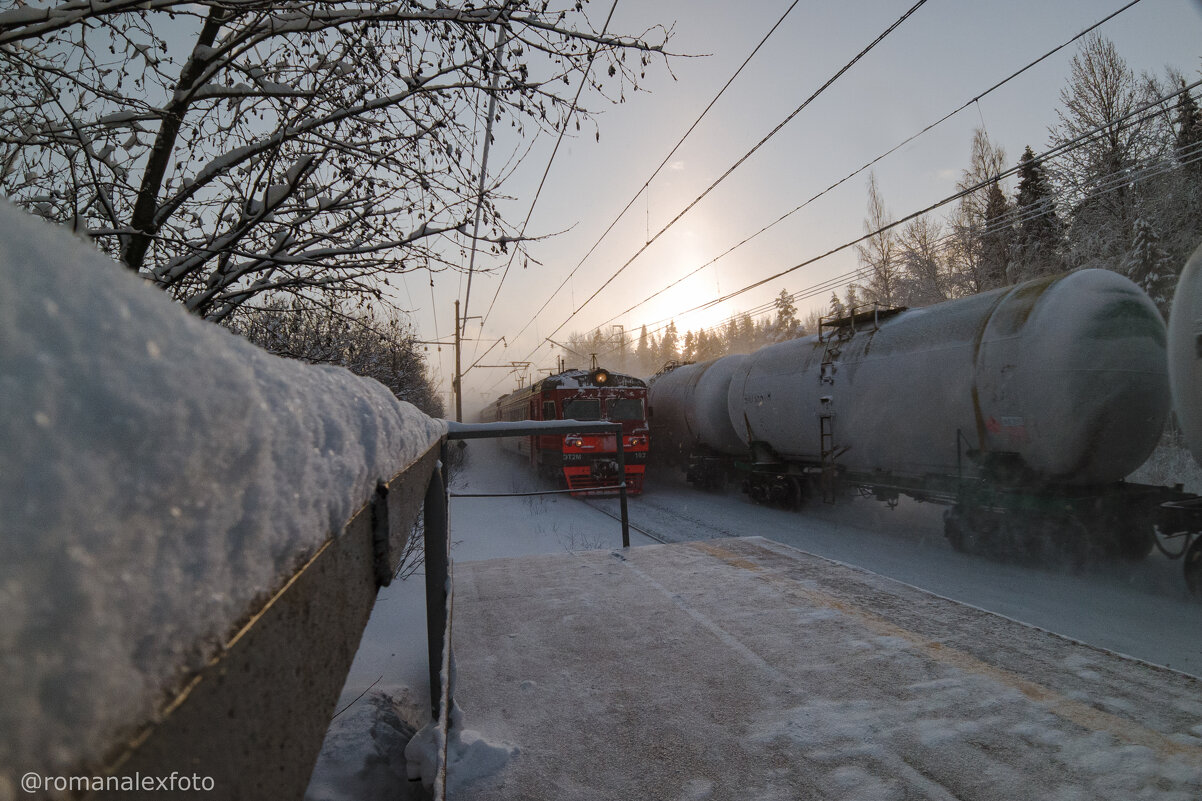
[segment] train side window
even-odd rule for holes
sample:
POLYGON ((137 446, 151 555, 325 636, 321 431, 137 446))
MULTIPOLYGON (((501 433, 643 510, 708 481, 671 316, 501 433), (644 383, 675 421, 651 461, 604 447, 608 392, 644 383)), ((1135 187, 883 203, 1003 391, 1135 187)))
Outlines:
POLYGON ((543 401, 543 415, 542 419, 547 420, 551 420, 556 419, 556 409, 554 401, 543 401))

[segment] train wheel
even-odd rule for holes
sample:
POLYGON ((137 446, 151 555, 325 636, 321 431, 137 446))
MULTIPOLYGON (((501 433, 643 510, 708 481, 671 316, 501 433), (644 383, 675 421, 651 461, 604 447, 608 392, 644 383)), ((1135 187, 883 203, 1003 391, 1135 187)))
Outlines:
POLYGON ((804 489, 801 480, 797 477, 793 476, 789 476, 785 478, 788 483, 788 490, 784 506, 788 509, 795 511, 800 509, 803 505, 804 495, 804 489))
POLYGON ((1056 536, 1053 543, 1060 553, 1053 555, 1053 559, 1058 556, 1060 562, 1072 572, 1080 572, 1097 554, 1097 540, 1084 521, 1071 513, 1050 518, 1056 525, 1056 536))
POLYGON ((956 506, 944 513, 944 533, 953 549, 960 553, 988 554, 991 548, 995 548, 999 525, 995 515, 978 510, 967 511, 956 506))
POLYGON ((1155 549, 1155 533, 1152 525, 1145 521, 1141 521, 1116 529, 1113 533, 1114 554, 1120 559, 1133 562, 1145 559, 1155 549))
POLYGON ((953 549, 958 552, 966 552, 966 546, 963 516, 957 509, 953 508, 944 512, 944 530, 945 536, 953 549))
POLYGON ((1186 553, 1183 560, 1186 584, 1193 596, 1202 602, 1202 536, 1198 536, 1186 553))

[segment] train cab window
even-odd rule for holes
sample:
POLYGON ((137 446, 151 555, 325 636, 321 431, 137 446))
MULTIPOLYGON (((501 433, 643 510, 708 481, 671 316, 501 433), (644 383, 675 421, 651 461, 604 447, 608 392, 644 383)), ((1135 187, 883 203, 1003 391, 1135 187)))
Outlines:
POLYGON ((552 420, 556 419, 556 407, 554 401, 544 401, 543 406, 542 419, 547 420, 552 420))
POLYGON ((637 398, 617 398, 609 401, 607 418, 612 421, 640 421, 645 419, 643 401, 637 398))
POLYGON ((563 418, 583 421, 601 420, 600 399, 575 399, 563 401, 563 418))

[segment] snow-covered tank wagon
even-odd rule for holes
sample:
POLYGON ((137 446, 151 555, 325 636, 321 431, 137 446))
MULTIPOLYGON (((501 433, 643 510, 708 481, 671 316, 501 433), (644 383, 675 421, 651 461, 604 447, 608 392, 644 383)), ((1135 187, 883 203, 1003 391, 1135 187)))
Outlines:
POLYGON ((657 441, 657 455, 670 462, 688 458, 688 480, 711 489, 722 482, 728 460, 721 457, 741 455, 746 451, 746 444, 731 424, 728 408, 728 394, 731 377, 747 358, 743 355, 732 355, 718 359, 673 367, 653 378, 649 385, 648 400, 651 411, 651 425, 657 441))
MULTIPOLYGON (((1168 355, 1174 410, 1186 443, 1198 463, 1202 465, 1202 247, 1198 247, 1182 271, 1175 291, 1168 329, 1168 355)), ((1167 504, 1159 524, 1162 531, 1185 536, 1178 552, 1184 557, 1186 578, 1194 594, 1202 598, 1202 535, 1202 499, 1188 499, 1167 504)))
POLYGON ((779 457, 817 463, 833 448, 843 469, 859 473, 884 472, 899 476, 986 475, 1003 484, 1097 485, 1122 480, 1153 451, 1168 414, 1165 328, 1156 307, 1134 283, 1111 271, 1086 270, 882 317, 871 312, 838 321, 825 334, 764 347, 744 362, 731 379, 729 402, 732 426, 779 457))
POLYGON ((950 505, 946 530, 954 546, 975 548, 983 542, 1042 549, 1048 541, 1066 545, 1074 559, 1095 551, 1141 558, 1152 546, 1152 502, 1156 489, 1121 482, 1153 451, 1169 412, 1165 327, 1155 306, 1133 282, 1111 271, 1083 270, 913 310, 871 309, 824 321, 819 335, 768 346, 747 357, 726 357, 708 365, 696 379, 682 368, 664 377, 652 397, 656 427, 665 426, 663 408, 684 409, 683 429, 711 451, 731 453, 730 433, 740 440, 748 475, 745 487, 754 499, 794 504, 819 487, 829 500, 841 487, 860 487, 889 502, 900 494, 950 505), (710 435, 694 422, 709 406, 699 391, 707 374, 728 380, 727 422, 710 435))

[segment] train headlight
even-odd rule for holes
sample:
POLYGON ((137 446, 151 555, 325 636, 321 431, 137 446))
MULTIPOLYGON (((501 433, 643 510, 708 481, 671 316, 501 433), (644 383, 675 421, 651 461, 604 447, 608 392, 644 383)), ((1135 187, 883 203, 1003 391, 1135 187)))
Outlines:
POLYGON ((584 446, 584 440, 582 436, 576 435, 569 435, 564 437, 564 443, 565 447, 580 448, 584 446))
POLYGON ((638 435, 627 438, 629 439, 627 443, 629 447, 641 447, 647 445, 648 440, 646 436, 638 435))
POLYGON ((603 386, 608 384, 610 380, 610 375, 606 369, 598 368, 591 373, 590 376, 591 383, 599 386, 603 386))

